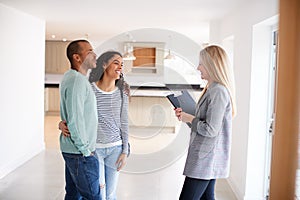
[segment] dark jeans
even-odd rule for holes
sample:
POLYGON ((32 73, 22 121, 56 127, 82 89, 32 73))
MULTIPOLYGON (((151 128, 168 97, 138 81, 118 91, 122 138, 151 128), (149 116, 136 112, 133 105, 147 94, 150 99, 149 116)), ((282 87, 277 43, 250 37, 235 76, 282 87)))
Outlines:
POLYGON ((212 200, 216 199, 214 197, 215 179, 207 180, 197 179, 186 177, 185 180, 180 196, 179 200, 212 200))
POLYGON ((66 192, 65 196, 65 200, 100 200, 99 172, 99 164, 98 159, 96 153, 92 156, 85 157, 81 154, 76 154, 62 153, 63 157, 65 161, 65 178, 66 184, 65 188, 66 192))

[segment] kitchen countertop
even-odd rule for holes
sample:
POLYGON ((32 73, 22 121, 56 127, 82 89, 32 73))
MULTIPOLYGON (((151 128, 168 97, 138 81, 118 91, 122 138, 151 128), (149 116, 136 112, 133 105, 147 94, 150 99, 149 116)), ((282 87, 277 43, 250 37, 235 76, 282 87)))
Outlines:
POLYGON ((170 94, 173 92, 167 90, 163 90, 151 89, 152 90, 146 89, 147 90, 143 89, 131 89, 130 92, 130 96, 135 97, 165 97, 170 94))
POLYGON ((63 74, 52 74, 46 73, 45 76, 45 84, 59 84, 61 81, 63 77, 63 74))
MULTIPOLYGON (((167 86, 163 83, 164 80, 162 76, 126 76, 124 75, 126 82, 131 86, 144 86, 159 87, 163 87, 167 86)), ((59 84, 61 81, 63 77, 63 74, 52 74, 46 73, 45 76, 45 84, 59 84)))
MULTIPOLYGON (((147 82, 142 82, 143 79, 141 77, 137 77, 139 78, 135 81, 132 79, 128 81, 130 88, 131 96, 136 97, 164 97, 170 94, 175 93, 175 94, 181 91, 182 90, 188 90, 192 92, 195 91, 195 92, 199 92, 203 89, 198 85, 176 84, 165 84, 161 83, 163 78, 159 77, 158 76, 154 82, 147 79, 146 78, 147 82)), ((57 88, 59 87, 59 84, 63 77, 63 74, 46 74, 45 77, 45 87, 48 88, 50 87, 57 88)))

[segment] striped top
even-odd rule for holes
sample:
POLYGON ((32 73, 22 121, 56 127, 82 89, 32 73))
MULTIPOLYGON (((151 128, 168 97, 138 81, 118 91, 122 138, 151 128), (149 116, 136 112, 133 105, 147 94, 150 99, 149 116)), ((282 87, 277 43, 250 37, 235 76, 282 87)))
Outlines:
POLYGON ((95 83, 91 83, 92 87, 95 93, 97 103, 98 121, 97 138, 97 142, 96 147, 99 148, 111 147, 117 145, 122 145, 123 149, 122 153, 128 154, 128 96, 123 93, 123 100, 122 102, 121 92, 117 87, 114 91, 108 92, 101 90, 95 83), (122 111, 121 113, 121 106, 123 102, 122 111))

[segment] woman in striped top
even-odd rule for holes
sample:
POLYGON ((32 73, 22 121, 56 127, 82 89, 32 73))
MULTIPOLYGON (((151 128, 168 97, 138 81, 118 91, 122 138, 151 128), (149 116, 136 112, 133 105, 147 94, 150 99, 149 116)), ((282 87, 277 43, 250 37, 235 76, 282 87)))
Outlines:
POLYGON ((100 56, 97 60, 97 67, 91 71, 89 78, 96 96, 98 115, 98 131, 96 146, 96 151, 98 155, 100 168, 100 183, 102 199, 111 200, 116 199, 116 190, 119 172, 125 165, 128 152, 128 96, 123 92, 124 82, 122 74, 123 60, 122 56, 119 52, 109 51, 100 55, 100 56))
POLYGON ((185 180, 180 196, 179 200, 200 200, 198 199, 214 200, 214 194, 215 180, 219 178, 227 178, 229 174, 231 140, 232 128, 232 117, 236 114, 235 101, 235 97, 233 75, 231 68, 229 67, 227 55, 221 47, 213 45, 205 48, 200 52, 200 61, 198 69, 201 73, 201 78, 207 80, 207 84, 203 91, 201 96, 196 106, 195 116, 183 112, 181 108, 175 109, 175 113, 179 120, 192 123, 191 132, 191 138, 184 170, 185 180))
MULTIPOLYGON (((108 51, 100 55, 100 56, 97 60, 97 67, 92 70, 89 76, 89 80, 96 96, 98 116, 98 124, 97 135, 96 150, 99 160, 99 164, 101 196, 103 200, 116 200, 116 191, 119 173, 120 170, 125 166, 127 155, 129 150, 128 143, 128 89, 124 89, 124 80, 122 75, 123 59, 121 53, 114 51, 108 51)), ((66 127, 60 126, 61 130, 65 130, 66 127)))

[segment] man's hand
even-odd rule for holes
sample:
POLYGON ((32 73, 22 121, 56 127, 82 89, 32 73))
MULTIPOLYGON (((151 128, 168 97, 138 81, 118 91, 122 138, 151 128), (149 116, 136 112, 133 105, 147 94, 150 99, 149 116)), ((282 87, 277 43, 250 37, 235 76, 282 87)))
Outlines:
POLYGON ((64 135, 62 136, 69 137, 70 137, 70 133, 68 129, 67 124, 65 120, 59 122, 59 127, 58 125, 59 129, 59 130, 63 131, 60 133, 64 135))

